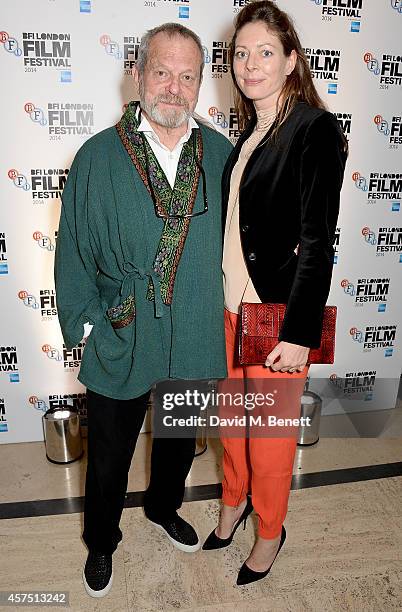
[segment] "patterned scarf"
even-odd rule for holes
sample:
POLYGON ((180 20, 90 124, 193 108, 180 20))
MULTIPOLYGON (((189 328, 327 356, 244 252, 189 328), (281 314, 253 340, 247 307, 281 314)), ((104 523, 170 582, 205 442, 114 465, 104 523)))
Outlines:
MULTIPOLYGON (((130 102, 120 121, 115 125, 121 140, 151 197, 154 193, 156 209, 163 214, 181 214, 192 213, 196 198, 200 172, 194 157, 194 148, 199 164, 202 160, 203 150, 201 130, 193 130, 189 140, 183 146, 179 161, 173 190, 146 138, 138 130, 139 123, 137 116, 138 103, 130 102)), ((178 267, 189 229, 190 219, 165 219, 162 233, 153 264, 153 269, 161 277, 161 300, 166 304, 172 304, 174 284, 178 267)), ((148 300, 155 299, 153 282, 149 281, 147 295, 148 300)))

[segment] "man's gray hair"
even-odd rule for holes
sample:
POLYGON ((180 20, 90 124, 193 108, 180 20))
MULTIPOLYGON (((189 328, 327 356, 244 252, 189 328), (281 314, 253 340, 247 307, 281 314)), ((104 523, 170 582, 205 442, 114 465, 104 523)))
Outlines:
POLYGON ((199 36, 194 32, 183 25, 172 22, 170 23, 166 23, 152 29, 148 30, 142 38, 138 51, 136 66, 141 76, 144 72, 145 67, 148 60, 149 46, 152 39, 159 33, 163 33, 171 38, 175 36, 181 36, 185 38, 189 38, 193 40, 199 49, 201 58, 200 73, 200 79, 202 78, 204 63, 204 50, 199 36))

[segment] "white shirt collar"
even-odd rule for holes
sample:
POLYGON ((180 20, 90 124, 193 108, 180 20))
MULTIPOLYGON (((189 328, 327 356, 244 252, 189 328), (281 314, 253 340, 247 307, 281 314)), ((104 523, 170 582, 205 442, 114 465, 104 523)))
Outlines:
MULTIPOLYGON (((141 121, 136 131, 141 131, 145 133, 153 140, 163 148, 167 148, 160 141, 159 137, 153 129, 143 112, 141 114, 141 121)), ((180 139, 177 144, 175 148, 183 144, 188 141, 191 135, 193 129, 200 129, 197 123, 191 115, 188 121, 188 127, 186 132, 180 139)))

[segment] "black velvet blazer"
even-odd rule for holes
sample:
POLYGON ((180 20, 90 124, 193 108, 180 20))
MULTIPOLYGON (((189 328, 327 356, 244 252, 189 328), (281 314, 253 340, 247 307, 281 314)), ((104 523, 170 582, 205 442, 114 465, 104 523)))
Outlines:
MULTIPOLYGON (((279 131, 276 143, 268 141, 272 128, 267 133, 248 161, 243 174, 239 196, 240 237, 245 261, 252 281, 261 301, 287 304, 280 340, 312 348, 320 347, 323 312, 330 289, 334 252, 333 246, 346 158, 344 139, 339 125, 333 114, 299 102, 279 131), (298 246, 298 255, 293 251, 298 246)), ((252 132, 256 120, 248 125, 226 163, 223 175, 223 230, 225 226, 231 175, 242 145, 252 132)))

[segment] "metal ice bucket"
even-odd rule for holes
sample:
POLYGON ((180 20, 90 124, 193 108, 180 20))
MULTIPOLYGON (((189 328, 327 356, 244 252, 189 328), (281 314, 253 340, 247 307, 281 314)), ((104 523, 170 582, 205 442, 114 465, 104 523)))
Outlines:
POLYGON ((47 459, 52 462, 62 464, 70 463, 82 457, 83 451, 78 409, 72 406, 59 406, 51 408, 45 412, 42 418, 47 459))
POLYGON ((322 403, 320 396, 313 392, 308 390, 309 380, 307 377, 302 397, 301 395, 301 408, 300 417, 309 417, 310 421, 309 420, 310 425, 300 426, 299 430, 298 445, 303 446, 309 446, 318 442, 319 438, 320 419, 321 415, 322 403))

